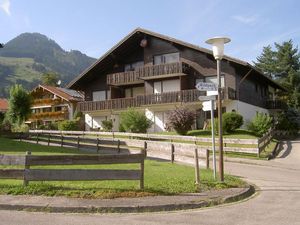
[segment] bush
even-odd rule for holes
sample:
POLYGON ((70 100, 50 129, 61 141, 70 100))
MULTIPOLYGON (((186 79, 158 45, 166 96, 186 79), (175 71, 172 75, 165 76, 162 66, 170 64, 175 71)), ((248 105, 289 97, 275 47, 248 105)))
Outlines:
POLYGON ((223 113, 222 118, 223 119, 222 122, 223 132, 226 133, 230 133, 241 127, 243 124, 243 119, 242 115, 239 114, 235 112, 226 112, 228 113, 223 113))
POLYGON ((74 120, 79 120, 83 117, 83 113, 79 111, 75 111, 73 117, 74 120))
POLYGON ((147 118, 144 113, 136 110, 132 108, 130 108, 126 111, 121 113, 120 118, 120 126, 121 128, 128 132, 141 133, 146 133, 148 128, 150 128, 152 124, 152 122, 148 119, 147 118))
POLYGON ((272 127, 273 121, 272 117, 269 116, 262 113, 258 113, 252 120, 248 125, 248 129, 256 134, 256 135, 261 136, 264 134, 272 127))
POLYGON ((28 125, 23 123, 24 124, 18 125, 20 124, 16 123, 12 125, 11 130, 13 132, 21 132, 25 133, 29 132, 29 127, 28 125))
POLYGON ((79 128, 78 121, 74 120, 65 120, 58 123, 58 130, 65 131, 70 131, 79 130, 79 128))
POLYGON ((195 119, 195 113, 192 112, 186 108, 176 108, 176 109, 168 113, 168 120, 166 124, 166 129, 170 131, 172 129, 174 129, 178 134, 182 135, 186 135, 189 130, 191 130, 193 123, 194 125, 195 119))
POLYGON ((298 130, 298 126, 297 119, 296 119, 287 111, 285 112, 280 112, 282 113, 278 114, 277 119, 276 129, 279 130, 293 131, 297 131, 298 130))
POLYGON ((105 131, 109 132, 112 131, 113 126, 113 122, 110 118, 110 120, 104 120, 100 123, 102 123, 102 126, 104 130, 105 131))

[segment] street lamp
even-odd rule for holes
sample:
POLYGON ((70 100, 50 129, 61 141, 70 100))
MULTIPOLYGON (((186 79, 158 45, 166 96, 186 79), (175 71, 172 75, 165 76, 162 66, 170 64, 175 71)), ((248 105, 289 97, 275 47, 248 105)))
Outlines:
POLYGON ((222 92, 221 85, 221 77, 220 73, 221 69, 221 61, 223 57, 224 53, 224 44, 230 42, 230 39, 225 37, 216 37, 207 40, 206 43, 212 45, 213 55, 217 62, 217 71, 218 91, 218 118, 219 148, 219 171, 220 181, 223 182, 224 180, 224 173, 223 152, 223 134, 222 127, 222 107, 221 90, 222 92))

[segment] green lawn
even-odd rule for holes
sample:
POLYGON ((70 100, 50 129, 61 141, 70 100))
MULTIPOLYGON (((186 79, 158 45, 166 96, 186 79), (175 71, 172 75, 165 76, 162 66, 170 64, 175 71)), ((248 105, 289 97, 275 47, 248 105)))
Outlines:
MULTIPOLYGON (((89 198, 103 198, 130 197, 156 195, 162 194, 167 195, 177 194, 185 192, 195 192, 196 190, 194 183, 194 168, 189 166, 179 165, 168 162, 152 160, 145 160, 145 190, 139 190, 139 181, 101 181, 43 182, 32 182, 26 187, 22 187, 22 180, 0 180, 0 194, 27 194, 53 196, 65 196, 89 198)), ((4 138, 0 138, 0 154, 25 154, 26 151, 30 151, 34 154, 81 154, 78 151, 70 148, 52 147, 44 146, 21 142, 4 138)), ((233 176, 225 175, 225 183, 214 182, 211 170, 202 169, 200 172, 201 182, 201 190, 246 186, 243 181, 233 176)), ((133 169, 138 167, 138 165, 129 164, 125 165, 102 165, 80 166, 47 166, 47 168, 84 168, 88 169, 105 168, 112 168, 133 169)))

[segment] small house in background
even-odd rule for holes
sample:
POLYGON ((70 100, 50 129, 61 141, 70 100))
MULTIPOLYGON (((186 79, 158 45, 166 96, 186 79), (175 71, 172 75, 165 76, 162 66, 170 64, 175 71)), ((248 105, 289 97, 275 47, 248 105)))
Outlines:
POLYGON ((0 98, 0 113, 5 113, 8 109, 8 101, 9 100, 5 99, 0 98))
POLYGON ((31 128, 36 128, 40 125, 47 125, 51 123, 60 121, 65 120, 72 119, 76 108, 76 104, 84 99, 84 95, 81 92, 69 89, 59 87, 40 85, 31 91, 31 95, 33 98, 32 113, 28 121, 31 128))

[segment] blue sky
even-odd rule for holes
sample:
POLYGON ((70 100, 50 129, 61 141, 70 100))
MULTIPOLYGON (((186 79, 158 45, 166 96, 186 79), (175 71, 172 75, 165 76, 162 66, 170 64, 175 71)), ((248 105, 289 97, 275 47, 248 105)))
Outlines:
POLYGON ((227 55, 251 62, 260 54, 263 46, 292 39, 297 47, 300 42, 300 1, 294 0, 277 1, 259 0, 245 1, 239 0, 224 1, 212 0, 208 1, 196 0, 153 0, 149 1, 133 0, 80 0, 0 0, 0 19, 1 23, 0 36, 0 42, 4 43, 24 32, 38 32, 46 35, 57 42, 66 50, 75 49, 93 57, 98 58, 131 31, 137 27, 141 27, 204 47, 211 48, 204 43, 206 39, 215 36, 229 36, 233 41, 226 46, 225 51, 227 55))

